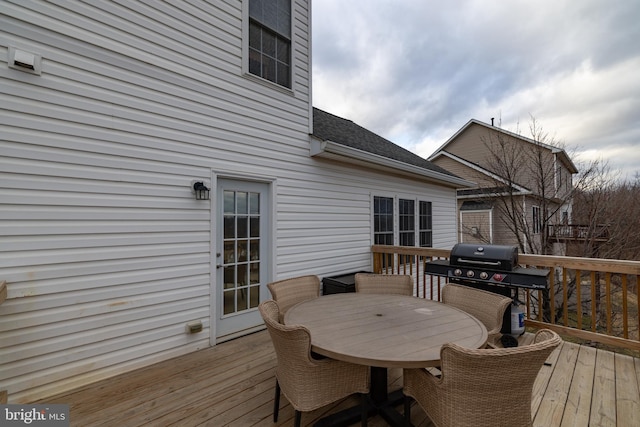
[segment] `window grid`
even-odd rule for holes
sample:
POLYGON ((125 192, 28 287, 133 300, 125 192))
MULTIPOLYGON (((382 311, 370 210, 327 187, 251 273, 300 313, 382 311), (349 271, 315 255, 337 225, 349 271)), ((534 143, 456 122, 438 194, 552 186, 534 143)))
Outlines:
POLYGON ((404 246, 415 246, 415 201, 407 199, 399 199, 399 245, 404 246))
POLYGON ((376 196, 374 199, 374 244, 390 245, 394 245, 393 218, 393 198, 376 196))
POLYGON ((433 243, 432 216, 432 203, 425 201, 419 201, 419 247, 432 247, 433 243))
POLYGON ((290 0, 251 0, 249 4, 249 14, 250 18, 249 29, 249 73, 253 74, 287 88, 291 88, 291 5, 290 0))

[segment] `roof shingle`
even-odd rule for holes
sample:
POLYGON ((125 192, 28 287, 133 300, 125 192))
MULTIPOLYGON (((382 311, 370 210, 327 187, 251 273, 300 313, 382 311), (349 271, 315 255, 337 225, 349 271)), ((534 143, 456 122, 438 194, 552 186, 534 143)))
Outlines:
POLYGON ((352 121, 334 115, 314 107, 313 110, 313 136, 324 141, 329 141, 346 146, 426 169, 436 172, 456 177, 457 176, 423 158, 372 132, 358 125, 352 121))

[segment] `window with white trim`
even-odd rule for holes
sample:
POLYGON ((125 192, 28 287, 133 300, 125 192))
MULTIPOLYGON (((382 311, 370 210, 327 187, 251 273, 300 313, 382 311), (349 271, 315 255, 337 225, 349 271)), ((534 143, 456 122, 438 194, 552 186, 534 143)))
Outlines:
POLYGON ((415 246, 415 200, 405 199, 399 199, 399 246, 415 246))
POLYGON ((374 198, 374 244, 389 245, 394 245, 394 236, 393 219, 394 215, 393 208, 393 198, 387 197, 375 197, 374 198))
POLYGON ((291 88, 291 4, 291 0, 249 0, 249 40, 248 71, 252 74, 270 81, 287 88, 291 88))
POLYGON ((432 247, 433 239, 432 202, 422 200, 388 197, 374 196, 373 204, 374 208, 373 216, 374 226, 374 244, 394 245, 409 246, 432 247))
POLYGON ((432 247, 433 243, 432 216, 432 202, 420 201, 419 204, 419 247, 432 247))

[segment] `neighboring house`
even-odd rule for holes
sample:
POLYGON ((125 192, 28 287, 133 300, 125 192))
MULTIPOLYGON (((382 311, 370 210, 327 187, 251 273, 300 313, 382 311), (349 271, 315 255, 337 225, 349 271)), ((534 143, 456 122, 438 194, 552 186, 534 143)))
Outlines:
POLYGON ((0 307, 0 390, 7 390, 10 403, 30 402, 94 381, 203 348, 264 328, 256 306, 268 296, 267 282, 307 274, 325 276, 372 269, 371 244, 378 242, 450 248, 456 241, 456 189, 469 183, 344 119, 311 108, 310 4, 308 0, 127 2, 0 1, 0 81, 2 129, 0 149, 0 281, 7 281, 8 298, 0 307), (210 189, 210 199, 196 200, 193 186, 198 181, 210 189), (268 14, 255 6, 271 6, 268 14))
MULTIPOLYGON (((565 150, 545 144, 476 120, 470 120, 444 144, 427 159, 459 176, 476 183, 475 188, 459 189, 457 193, 459 216, 459 242, 518 245, 525 252, 534 252, 542 247, 546 224, 570 223, 571 207, 568 199, 572 191, 572 175, 578 172, 565 150)), ((557 244, 552 251, 556 253, 562 249, 557 244)))

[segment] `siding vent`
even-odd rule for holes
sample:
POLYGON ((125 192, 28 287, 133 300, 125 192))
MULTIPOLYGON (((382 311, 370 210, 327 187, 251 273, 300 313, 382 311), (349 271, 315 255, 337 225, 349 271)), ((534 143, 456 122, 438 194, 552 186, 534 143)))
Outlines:
POLYGON ((41 75, 41 55, 36 54, 15 48, 10 45, 8 55, 8 67, 38 75, 41 75))

